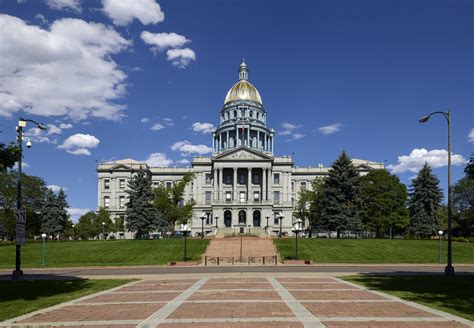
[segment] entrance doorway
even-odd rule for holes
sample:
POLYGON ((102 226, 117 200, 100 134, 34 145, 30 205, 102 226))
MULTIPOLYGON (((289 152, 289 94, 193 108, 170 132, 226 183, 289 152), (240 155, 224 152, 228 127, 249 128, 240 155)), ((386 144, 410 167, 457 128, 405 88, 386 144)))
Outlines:
POLYGON ((246 224, 246 211, 242 210, 240 210, 238 214, 238 223, 241 224, 246 224))
POLYGON ((260 227, 261 225, 261 212, 259 210, 255 210, 253 213, 253 226, 256 227, 260 227))
POLYGON ((231 227, 232 223, 232 212, 230 210, 226 210, 224 213, 224 223, 225 227, 231 227))

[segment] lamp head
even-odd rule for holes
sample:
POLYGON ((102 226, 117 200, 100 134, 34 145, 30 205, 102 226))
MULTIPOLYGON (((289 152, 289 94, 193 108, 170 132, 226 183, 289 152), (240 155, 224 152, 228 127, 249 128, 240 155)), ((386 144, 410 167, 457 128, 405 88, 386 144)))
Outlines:
POLYGON ((28 141, 26 143, 27 148, 31 148, 32 147, 32 143, 30 139, 28 139, 28 141))
POLYGON ((40 236, 44 239, 45 239, 47 235, 44 233, 40 236))
POLYGON ((443 235, 443 231, 441 230, 439 231, 438 232, 439 236, 442 236, 443 235))
POLYGON ((47 130, 47 126, 41 123, 38 123, 37 126, 40 130, 47 130))
POLYGON ((424 116, 419 119, 420 124, 421 123, 425 123, 429 120, 430 116, 428 115, 429 116, 424 116))
POLYGON ((105 222, 102 222, 103 227, 105 224, 105 222))

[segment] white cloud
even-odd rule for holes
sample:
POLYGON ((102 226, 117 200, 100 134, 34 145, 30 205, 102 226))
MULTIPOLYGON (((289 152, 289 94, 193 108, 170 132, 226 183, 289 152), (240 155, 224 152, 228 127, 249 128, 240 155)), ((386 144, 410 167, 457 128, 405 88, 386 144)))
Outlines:
POLYGON ((59 126, 60 129, 70 129, 74 126, 71 124, 67 123, 67 124, 65 123, 61 123, 59 126))
POLYGON ((93 135, 85 134, 76 134, 69 137, 60 145, 56 148, 65 150, 69 153, 76 155, 91 155, 89 148, 96 148, 101 141, 93 135))
POLYGON ((180 141, 173 144, 170 148, 174 151, 179 151, 181 152, 183 156, 187 156, 191 154, 196 154, 201 155, 205 154, 210 153, 212 152, 212 148, 202 144, 200 145, 194 145, 189 142, 189 141, 185 140, 184 141, 180 141))
POLYGON ((288 136, 289 138, 285 140, 288 141, 292 141, 300 139, 306 136, 304 134, 295 132, 295 130, 300 128, 303 126, 286 122, 281 124, 282 130, 277 133, 279 135, 288 136))
POLYGON ((215 128, 213 124, 209 123, 206 123, 196 122, 192 124, 192 127, 193 131, 200 133, 205 134, 211 133, 214 128, 215 128))
POLYGON ((325 135, 329 135, 339 131, 343 126, 341 123, 336 123, 329 125, 320 127, 319 126, 318 131, 325 135))
POLYGON ((166 124, 170 126, 174 126, 173 120, 170 118, 165 118, 162 120, 164 120, 166 124))
POLYGON ((175 163, 179 164, 184 165, 189 165, 190 163, 191 162, 187 159, 180 159, 182 160, 179 160, 175 163))
POLYGON ((153 0, 103 0, 102 3, 105 14, 112 19, 114 24, 122 26, 127 25, 137 18, 143 25, 154 24, 164 21, 164 14, 161 9, 160 5, 153 0))
POLYGON ((78 0, 46 0, 46 4, 52 9, 61 10, 68 9, 73 10, 79 12, 81 12, 81 8, 80 1, 78 0))
POLYGON ((191 41, 184 36, 174 33, 152 33, 144 30, 141 34, 141 38, 147 45, 152 45, 151 50, 156 53, 156 52, 160 52, 170 48, 179 48, 191 41))
POLYGON ((172 159, 168 159, 164 153, 153 153, 149 155, 149 156, 145 161, 149 166, 154 167, 167 167, 173 163, 172 159))
MULTIPOLYGON (((443 149, 438 150, 438 149, 431 150, 429 151, 423 148, 421 149, 413 149, 409 155, 398 156, 398 164, 392 164, 388 165, 388 169, 389 169, 394 173, 402 173, 407 171, 416 173, 427 163, 433 168, 438 168, 447 165, 448 152, 443 149)), ((467 160, 461 155, 455 154, 451 154, 451 163, 456 166, 463 165, 467 160)))
POLYGON ((61 188, 62 189, 65 190, 68 188, 60 187, 62 186, 51 184, 53 185, 47 185, 47 188, 51 190, 55 193, 59 192, 61 188))
POLYGON ((150 119, 146 117, 145 117, 141 119, 141 123, 147 124, 146 123, 150 122, 150 119))
POLYGON ((125 106, 115 102, 125 95, 125 80, 127 76, 112 59, 111 55, 121 52, 131 44, 112 28, 98 23, 91 23, 78 19, 65 18, 56 21, 47 29, 31 25, 16 17, 0 14, 0 77, 0 116, 11 117, 21 111, 34 115, 45 116, 67 116, 76 120, 86 119, 91 116, 114 120, 120 119, 125 106))
POLYGON ((468 142, 474 142, 474 128, 472 129, 471 129, 468 135, 468 142))
POLYGON ((73 126, 70 124, 61 123, 59 126, 52 124, 47 124, 47 130, 42 130, 36 127, 29 129, 25 131, 24 136, 31 140, 32 142, 45 143, 50 143, 54 144, 58 143, 56 138, 49 138, 54 135, 60 135, 63 131, 63 130, 72 128, 73 126))
POLYGON ((35 15, 35 19, 40 21, 43 24, 48 24, 49 22, 45 17, 44 15, 38 13, 36 14, 35 15))
POLYGON ((300 133, 293 133, 289 139, 288 140, 288 141, 292 141, 300 139, 304 137, 305 137, 305 135, 300 133))
POLYGON ((161 130, 165 128, 161 123, 158 123, 154 124, 151 128, 151 130, 156 131, 157 131, 161 130))
POLYGON ((172 65, 182 69, 186 68, 186 67, 191 61, 191 60, 195 61, 196 60, 196 56, 194 51, 193 50, 188 48, 183 48, 185 49, 171 49, 167 51, 167 60, 172 62, 172 65))
MULTIPOLYGON (((30 168, 28 167, 31 166, 27 163, 23 161, 22 162, 22 169, 30 168)), ((13 170, 17 170, 18 168, 18 162, 16 162, 12 168, 13 170)))
POLYGON ((90 209, 84 208, 86 209, 76 208, 67 208, 67 210, 69 214, 74 222, 77 222, 78 218, 86 213, 91 211, 90 209))

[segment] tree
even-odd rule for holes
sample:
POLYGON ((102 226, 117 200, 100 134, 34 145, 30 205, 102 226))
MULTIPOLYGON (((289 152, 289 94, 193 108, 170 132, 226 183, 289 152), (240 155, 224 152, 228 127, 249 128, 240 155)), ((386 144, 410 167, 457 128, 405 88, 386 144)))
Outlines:
POLYGON ((98 238, 101 236, 105 239, 108 233, 112 232, 116 232, 114 225, 110 217, 110 215, 106 208, 100 207, 98 213, 94 222, 93 221, 94 227, 94 229, 98 238), (104 233, 104 229, 105 231, 105 236, 104 233))
POLYGON ((387 232, 394 228, 402 232, 408 226, 409 220, 408 212, 406 207, 408 195, 405 185, 401 183, 398 177, 385 170, 373 170, 361 178, 360 199, 361 197, 361 216, 367 230, 375 231, 377 237, 381 237, 387 232))
POLYGON ((5 145, 4 143, 0 142, 0 172, 4 172, 8 169, 14 167, 15 163, 19 161, 20 157, 20 150, 18 146, 12 143, 8 144, 10 145, 5 145))
POLYGON ((467 176, 457 182, 452 189, 453 209, 453 218, 456 223, 456 228, 453 228, 454 231, 465 237, 471 236, 474 232, 474 179, 470 178, 467 176))
POLYGON ((135 238, 140 239, 147 237, 152 228, 152 224, 157 214, 156 208, 152 204, 154 197, 150 181, 143 171, 139 171, 128 183, 129 190, 125 191, 129 194, 129 202, 125 205, 127 206, 126 215, 127 219, 126 228, 131 231, 135 232, 135 238))
POLYGON ((359 216, 360 207, 360 203, 358 195, 360 183, 360 177, 355 167, 344 150, 339 158, 333 163, 328 176, 325 180, 324 185, 324 196, 321 201, 321 223, 326 229, 337 232, 337 238, 339 238, 342 231, 346 230, 355 231, 360 231, 362 228, 362 223, 359 216))
POLYGON ((97 220, 97 216, 95 212, 91 211, 89 211, 80 217, 77 224, 76 223, 75 230, 76 236, 82 240, 85 240, 93 238, 97 235, 97 232, 95 226, 95 221, 97 220))
POLYGON ((412 184, 410 192, 409 207, 409 212, 410 218, 409 229, 410 233, 422 238, 430 237, 436 234, 439 229, 440 229, 441 223, 437 215, 443 196, 440 188, 439 187, 439 180, 432 172, 431 168, 426 162, 424 166, 419 172, 416 178, 412 180, 412 184))
POLYGON ((59 239, 65 231, 68 224, 69 219, 69 215, 66 209, 67 209, 68 205, 66 199, 66 194, 61 187, 57 197, 52 190, 48 190, 45 203, 41 211, 42 228, 44 233, 50 235, 59 239))
POLYGON ((467 178, 472 179, 474 179, 474 154, 471 154, 470 160, 469 161, 465 168, 464 172, 465 172, 467 178))
POLYGON ((171 188, 167 188, 164 184, 159 184, 157 188, 153 191, 155 192, 154 204, 158 211, 163 214, 170 226, 176 223, 186 223, 191 218, 192 212, 192 207, 195 205, 193 200, 184 203, 183 196, 186 185, 192 181, 194 177, 193 173, 187 172, 180 181, 172 185, 171 188))

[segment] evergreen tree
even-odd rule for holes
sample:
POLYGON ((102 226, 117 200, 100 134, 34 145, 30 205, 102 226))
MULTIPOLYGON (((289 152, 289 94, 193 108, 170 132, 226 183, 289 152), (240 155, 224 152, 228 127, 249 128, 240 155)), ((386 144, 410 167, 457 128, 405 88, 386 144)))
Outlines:
POLYGON ((321 220, 322 226, 329 230, 337 232, 338 239, 341 232, 345 230, 356 231, 361 231, 363 226, 359 216, 360 208, 360 203, 358 195, 360 183, 360 177, 355 167, 348 156, 344 150, 339 158, 333 163, 328 176, 324 182, 324 196, 321 201, 321 220))
POLYGON ((60 223, 63 228, 62 233, 64 233, 67 227, 70 226, 72 230, 72 223, 70 220, 70 216, 67 210, 69 207, 68 202, 67 204, 66 194, 62 188, 60 188, 57 197, 58 211, 60 216, 59 219, 60 223))
POLYGON ((361 186, 360 195, 362 206, 362 219, 367 230, 375 231, 377 237, 381 237, 391 229, 395 229, 401 232, 408 226, 409 220, 408 212, 406 208, 408 194, 405 185, 401 183, 398 177, 385 170, 373 170, 361 178, 361 186))
POLYGON ((140 239, 145 238, 153 228, 152 225, 156 215, 156 209, 152 204, 154 197, 150 181, 143 171, 140 171, 128 182, 129 190, 125 191, 129 194, 129 202, 125 205, 127 206, 126 215, 126 228, 131 231, 135 232, 135 238, 140 239))
POLYGON ((439 187, 439 180, 432 172, 431 168, 426 162, 424 166, 420 171, 415 179, 412 180, 412 186, 410 191, 409 208, 410 221, 409 228, 410 233, 423 238, 430 237, 435 234, 441 228, 441 223, 437 216, 438 210, 441 204, 443 197, 442 193, 439 187))
POLYGON ((465 172, 467 178, 470 179, 474 179, 474 154, 471 154, 470 160, 469 161, 465 168, 464 172, 465 172))
POLYGON ((68 206, 65 191, 61 188, 57 197, 52 190, 48 189, 46 196, 46 200, 41 211, 42 230, 45 233, 59 239, 60 237, 65 231, 68 225, 70 225, 69 214, 67 211, 68 206))

